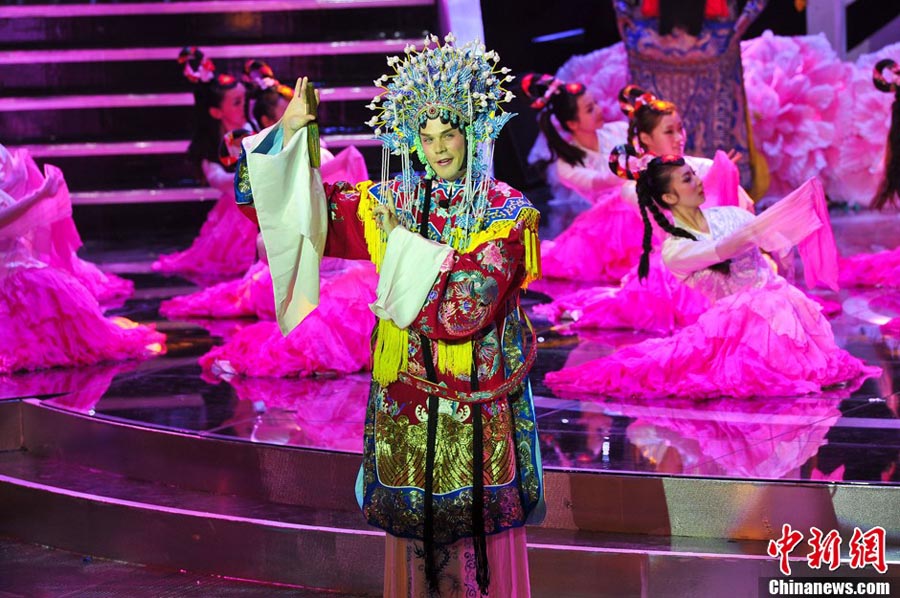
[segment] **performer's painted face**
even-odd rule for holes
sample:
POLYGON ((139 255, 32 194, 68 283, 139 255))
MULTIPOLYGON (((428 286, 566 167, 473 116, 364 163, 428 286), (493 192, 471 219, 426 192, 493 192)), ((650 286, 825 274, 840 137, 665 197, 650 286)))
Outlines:
POLYGON ((640 140, 649 152, 657 156, 668 155, 683 156, 686 137, 682 120, 678 112, 662 115, 656 127, 649 133, 639 133, 640 140))
POLYGON ((603 125, 602 113, 593 96, 590 92, 587 91, 577 98, 578 111, 576 120, 568 121, 567 126, 574 133, 578 131, 589 133, 594 133, 597 129, 603 125))
POLYGON ((429 119, 424 128, 420 129, 419 135, 427 161, 437 175, 446 180, 456 180, 464 174, 466 151, 466 139, 460 130, 449 123, 445 124, 439 119, 429 119))
POLYGON ((672 206, 679 206, 688 208, 699 207, 705 200, 705 195, 702 180, 696 174, 690 165, 686 164, 677 168, 671 173, 669 182, 670 184, 668 193, 663 194, 663 200, 672 206))
POLYGON ((243 85, 238 84, 234 87, 226 91, 221 103, 218 107, 212 107, 209 111, 211 116, 215 119, 221 121, 223 129, 227 132, 235 129, 242 128, 246 122, 245 111, 245 106, 246 92, 243 85))

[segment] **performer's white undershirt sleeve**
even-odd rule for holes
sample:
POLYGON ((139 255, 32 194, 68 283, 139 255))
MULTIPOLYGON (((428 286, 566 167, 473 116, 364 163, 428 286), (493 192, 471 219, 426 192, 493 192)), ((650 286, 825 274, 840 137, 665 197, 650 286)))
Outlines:
POLYGON ((621 180, 613 173, 608 168, 606 172, 582 166, 572 165, 561 159, 557 163, 557 178, 564 186, 582 195, 588 200, 592 199, 592 195, 604 189, 621 186, 621 180))
POLYGON ((723 261, 716 251, 717 242, 704 240, 695 241, 673 237, 668 239, 663 243, 662 252, 662 258, 665 265, 677 278, 684 279, 696 272, 723 261))
POLYGON ((667 238, 663 245, 662 252, 662 258, 667 268, 677 277, 683 279, 689 277, 693 273, 742 254, 756 247, 753 231, 745 226, 730 234, 720 239, 707 240, 703 239, 696 241, 674 237, 667 238))
POLYGON ((429 240, 401 226, 396 226, 389 236, 376 290, 377 300, 369 306, 380 319, 392 320, 399 328, 406 328, 413 322, 421 310, 439 274, 444 263, 454 251, 447 245, 429 240))

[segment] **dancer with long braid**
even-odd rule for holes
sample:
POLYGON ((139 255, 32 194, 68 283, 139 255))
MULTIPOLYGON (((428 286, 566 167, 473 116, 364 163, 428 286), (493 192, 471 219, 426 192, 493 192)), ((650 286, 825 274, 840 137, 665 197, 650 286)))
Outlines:
MULTIPOLYGON (((779 252, 798 244, 808 270, 808 282, 818 275, 833 286, 836 275, 826 262, 828 255, 816 254, 815 248, 827 247, 830 234, 821 186, 813 179, 761 216, 730 206, 701 209, 705 196, 702 181, 681 156, 656 157, 637 176, 637 190, 646 228, 653 222, 668 234, 662 248, 663 263, 674 275, 705 295, 712 305, 698 320, 667 338, 653 339, 622 348, 606 357, 548 374, 545 381, 559 395, 601 399, 605 396, 622 396, 707 398, 711 397, 796 396, 880 373, 837 346, 830 326, 818 305, 772 270, 759 250, 779 252)), ((647 250, 640 270, 647 272, 647 250)))
POLYGON ((575 82, 566 83, 549 75, 529 74, 523 77, 521 86, 526 95, 532 99, 531 108, 537 110, 539 127, 546 138, 553 160, 547 171, 549 183, 569 189, 591 204, 590 215, 582 214, 557 239, 542 242, 542 272, 544 277, 616 284, 634 265, 640 253, 640 242, 631 233, 639 224, 639 218, 633 202, 622 201, 621 189, 624 182, 607 168, 608 154, 614 146, 621 143, 626 133, 626 126, 623 122, 602 123, 602 115, 592 95, 582 84, 575 82), (585 242, 591 245, 591 251, 583 251, 585 242))
MULTIPOLYGON (((655 332, 668 333, 694 321, 708 307, 703 296, 678 281, 661 264, 658 257, 654 256, 647 276, 638 277, 637 259, 619 287, 598 287, 585 289, 556 298, 552 303, 535 307, 535 311, 556 323, 571 319, 570 330, 624 328, 655 332)), ((630 175, 631 169, 657 155, 682 155, 685 137, 682 122, 676 106, 630 84, 621 90, 619 96, 620 106, 629 119, 627 130, 627 142, 614 148, 602 167, 616 174, 624 183, 618 188, 622 203, 637 204, 635 182, 630 175)), ((729 157, 720 152, 715 161, 691 156, 683 157, 707 181, 711 203, 715 205, 739 205, 752 210, 752 203, 738 183, 738 173, 729 157)), ((548 252, 562 251, 576 255, 589 254, 597 241, 592 234, 595 221, 604 217, 602 211, 591 209, 579 216, 573 226, 558 237, 548 252)), ((640 235, 641 225, 639 220, 634 229, 623 232, 645 249, 653 242, 661 243, 662 239, 653 240, 652 229, 644 228, 644 239, 640 235)))

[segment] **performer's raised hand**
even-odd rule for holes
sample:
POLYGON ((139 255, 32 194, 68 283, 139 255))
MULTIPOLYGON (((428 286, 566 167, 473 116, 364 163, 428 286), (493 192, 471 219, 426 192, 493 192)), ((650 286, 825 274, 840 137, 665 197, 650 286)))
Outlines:
POLYGON ((379 203, 374 208, 374 212, 376 227, 384 232, 387 237, 393 231, 399 224, 399 219, 397 216, 392 194, 389 194, 387 203, 379 203))
MULTIPOLYGON (((310 107, 306 97, 306 90, 308 83, 308 77, 297 78, 297 80, 294 91, 294 95, 286 108, 281 120, 284 133, 284 140, 283 145, 287 145, 295 133, 316 119, 315 111, 310 107)), ((319 91, 315 90, 316 99, 318 103, 319 91)))
POLYGON ((731 149, 727 154, 728 159, 732 162, 736 164, 740 161, 743 156, 742 152, 740 152, 735 149, 731 149))

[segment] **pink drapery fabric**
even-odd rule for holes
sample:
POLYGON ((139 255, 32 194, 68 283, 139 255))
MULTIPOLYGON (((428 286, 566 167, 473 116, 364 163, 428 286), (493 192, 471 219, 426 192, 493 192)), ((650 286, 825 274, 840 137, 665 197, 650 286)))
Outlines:
POLYGON ((740 184, 740 175, 737 168, 724 152, 716 151, 712 166, 703 180, 704 191, 707 197, 706 206, 733 206, 740 207, 737 190, 740 184))
POLYGON ((322 180, 327 183, 334 183, 340 181, 346 181, 355 184, 368 180, 369 178, 364 159, 361 153, 354 146, 349 146, 336 155, 333 159, 323 163, 320 168, 322 180))

